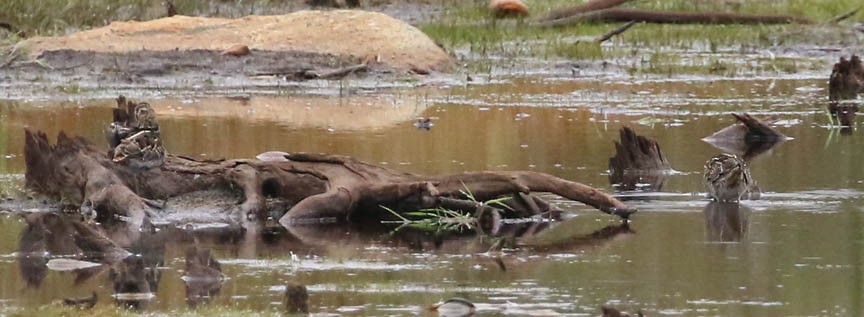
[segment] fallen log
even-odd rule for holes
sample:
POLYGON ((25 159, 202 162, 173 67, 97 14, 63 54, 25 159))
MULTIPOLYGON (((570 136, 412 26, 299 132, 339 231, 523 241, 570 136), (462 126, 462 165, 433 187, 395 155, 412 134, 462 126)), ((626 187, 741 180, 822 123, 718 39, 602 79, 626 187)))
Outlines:
POLYGON ((786 24, 790 23, 809 24, 816 23, 812 20, 807 18, 789 15, 765 14, 754 14, 719 12, 685 12, 651 11, 621 8, 612 8, 581 13, 562 18, 538 22, 537 26, 548 27, 561 27, 588 22, 625 22, 632 21, 652 23, 681 24, 786 24))
POLYGON ((582 13, 599 10, 615 7, 633 0, 592 0, 575 6, 551 10, 539 19, 537 21, 549 21, 564 18, 582 13))
MULTIPOLYGON (((197 192, 214 191, 223 197, 237 197, 236 203, 226 211, 234 222, 243 226, 260 223, 275 208, 289 207, 278 216, 283 226, 322 221, 353 222, 395 220, 393 216, 381 206, 400 212, 407 212, 430 208, 471 206, 467 213, 476 212, 477 203, 502 197, 520 197, 536 192, 547 192, 587 204, 600 210, 626 219, 636 210, 595 188, 547 174, 527 171, 499 172, 474 172, 434 176, 409 174, 362 162, 346 156, 302 153, 283 153, 280 159, 241 159, 214 161, 201 161, 163 153, 148 158, 147 154, 134 154, 146 151, 160 141, 151 139, 141 143, 132 142, 141 132, 123 139, 114 151, 114 159, 81 137, 70 137, 61 131, 55 144, 50 143, 45 133, 25 130, 26 185, 33 190, 79 208, 82 212, 95 214, 96 222, 124 222, 130 230, 150 225, 150 219, 164 212, 163 208, 172 201, 197 192), (116 153, 124 146, 143 149, 120 161, 116 160, 116 153)), ((516 216, 550 212, 549 204, 534 196, 513 204, 516 216)), ((140 102, 136 107, 121 105, 126 109, 142 109, 140 102)), ((125 122, 114 122, 115 127, 125 122)))

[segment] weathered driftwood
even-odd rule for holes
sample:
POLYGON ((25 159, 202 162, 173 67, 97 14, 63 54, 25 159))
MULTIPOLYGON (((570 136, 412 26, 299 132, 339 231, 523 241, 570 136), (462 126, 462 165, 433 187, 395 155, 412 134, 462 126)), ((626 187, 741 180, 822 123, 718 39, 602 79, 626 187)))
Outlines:
POLYGON ((745 113, 743 114, 733 114, 732 115, 739 122, 722 129, 707 137, 703 138, 704 141, 728 153, 739 155, 746 161, 751 161, 759 155, 766 152, 779 143, 789 138, 757 118, 745 113))
MULTIPOLYGON (((232 218, 240 223, 265 219, 270 206, 275 200, 291 206, 279 221, 284 226, 324 219, 342 221, 377 221, 394 218, 382 206, 401 212, 440 207, 473 212, 483 211, 480 202, 505 196, 515 197, 509 203, 515 210, 514 215, 530 215, 556 211, 548 203, 528 194, 534 192, 549 192, 590 205, 604 212, 626 218, 636 210, 595 188, 543 173, 522 171, 506 172, 475 172, 436 176, 426 176, 404 173, 358 161, 346 156, 302 153, 285 153, 275 160, 242 159, 215 161, 201 161, 170 155, 157 157, 159 164, 137 164, 117 162, 83 138, 67 136, 63 131, 58 135, 56 144, 51 144, 44 133, 25 130, 26 185, 37 192, 54 197, 87 213, 95 212, 97 222, 112 222, 119 218, 132 230, 148 225, 150 217, 162 209, 167 199, 200 191, 220 191, 227 197, 239 197, 232 218), (471 191, 473 198, 467 197, 463 191, 471 191)), ((136 158, 147 162, 147 155, 136 158)), ((120 142, 118 149, 128 143, 120 142)))
POLYGON ((82 138, 73 138, 61 133, 56 144, 50 145, 44 133, 26 131, 27 185, 38 192, 64 198, 68 202, 81 204, 83 208, 96 210, 100 221, 109 221, 113 215, 121 215, 132 224, 139 226, 146 222, 149 213, 157 211, 160 204, 156 201, 196 191, 217 189, 242 193, 238 219, 245 219, 247 215, 264 216, 266 198, 280 198, 296 203, 281 220, 281 224, 290 225, 293 219, 350 218, 357 216, 371 216, 376 219, 385 216, 380 206, 388 206, 396 210, 407 211, 441 206, 458 207, 444 197, 476 205, 460 192, 467 187, 479 201, 521 193, 550 192, 588 204, 605 212, 626 218, 635 210, 598 190, 585 185, 538 172, 478 172, 429 177, 398 172, 342 156, 300 153, 285 155, 286 161, 277 162, 253 160, 200 161, 169 155, 161 167, 142 170, 124 165, 116 164, 82 138))
POLYGON ((837 123, 843 126, 852 126, 855 121, 856 114, 860 109, 859 104, 856 100, 859 93, 864 93, 864 67, 862 67, 860 58, 855 54, 848 60, 842 57, 839 62, 834 64, 829 81, 829 102, 828 109, 832 119, 832 123, 837 123))
POLYGON ((632 0, 591 0, 578 5, 551 10, 539 19, 537 21, 550 21, 560 19, 579 14, 587 12, 605 9, 615 7, 631 1, 632 0))
POLYGON ((634 190, 638 189, 660 191, 665 183, 667 173, 672 169, 662 152, 658 143, 654 140, 637 134, 631 128, 624 126, 620 131, 620 140, 615 142, 616 155, 609 159, 610 183, 616 185, 618 190, 634 190))
POLYGON ((625 22, 632 21, 652 23, 681 24, 785 24, 789 23, 814 24, 812 20, 802 17, 778 14, 754 14, 719 12, 681 12, 651 11, 621 8, 612 8, 581 13, 558 19, 540 22, 538 26, 553 27, 562 27, 587 22, 625 22))

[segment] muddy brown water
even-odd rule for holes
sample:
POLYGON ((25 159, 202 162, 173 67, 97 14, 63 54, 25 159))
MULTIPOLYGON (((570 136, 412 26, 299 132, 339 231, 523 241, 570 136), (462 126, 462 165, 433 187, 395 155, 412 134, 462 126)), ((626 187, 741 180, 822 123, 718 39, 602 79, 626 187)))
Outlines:
MULTIPOLYGON (((576 203, 556 200, 568 213, 550 228, 516 229, 542 231, 543 239, 525 239, 522 246, 486 253, 490 241, 464 234, 438 238, 406 231, 395 234, 360 232, 350 229, 279 231, 248 235, 165 229, 164 250, 148 255, 160 259, 158 289, 142 310, 166 313, 188 306, 182 274, 184 249, 193 244, 211 248, 228 278, 206 304, 258 309, 279 309, 286 281, 308 286, 311 312, 356 316, 377 315, 427 315, 426 306, 454 296, 472 300, 482 315, 526 315, 531 314, 598 315, 601 304, 632 311, 640 309, 650 315, 725 316, 863 316, 864 306, 864 131, 845 133, 829 128, 824 111, 827 80, 818 78, 710 81, 702 80, 622 82, 516 79, 504 83, 452 88, 418 97, 392 96, 372 102, 372 111, 351 103, 352 97, 307 97, 310 112, 318 102, 332 107, 315 113, 316 120, 257 115, 263 107, 290 107, 292 97, 253 97, 248 100, 217 98, 170 98, 150 100, 159 113, 205 108, 218 102, 220 109, 242 109, 208 116, 178 113, 159 118, 170 153, 206 158, 252 157, 267 150, 322 152, 348 155, 408 172, 433 174, 477 170, 537 170, 616 192, 605 173, 620 126, 627 125, 659 141, 676 173, 668 176, 661 191, 615 193, 640 209, 627 229, 618 220, 576 203), (720 151, 700 139, 732 123, 731 111, 778 115, 780 131, 795 138, 754 159, 753 174, 764 192, 760 200, 746 201, 739 206, 708 205, 701 182, 703 162, 720 151), (413 127, 415 116, 432 117, 434 125, 428 132, 413 127), (377 124, 355 124, 371 116, 377 124), (380 100, 412 99, 407 104, 380 100)), ((61 130, 102 142, 102 128, 109 119, 112 100, 87 100, 78 102, 0 101, 0 180, 6 185, 23 183, 23 128, 46 130, 50 136, 61 130)), ((111 282, 105 271, 76 283, 76 273, 47 270, 38 286, 27 284, 18 256, 18 241, 25 224, 18 216, 0 216, 0 299, 5 307, 38 306, 66 297, 81 297, 96 291, 102 305, 113 305, 111 282)))

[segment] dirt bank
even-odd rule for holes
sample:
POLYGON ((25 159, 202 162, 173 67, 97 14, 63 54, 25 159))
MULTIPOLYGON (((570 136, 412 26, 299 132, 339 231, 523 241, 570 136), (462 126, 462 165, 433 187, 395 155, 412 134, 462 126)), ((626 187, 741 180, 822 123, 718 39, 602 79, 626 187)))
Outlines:
POLYGON ((64 92, 77 92, 135 87, 139 89, 174 89, 243 90, 256 87, 287 87, 309 79, 309 73, 323 74, 363 63, 369 67, 348 74, 349 79, 360 79, 361 83, 352 86, 368 86, 414 75, 449 71, 453 66, 453 58, 417 28, 382 13, 354 10, 315 11, 306 10, 284 15, 254 16, 232 19, 177 16, 142 22, 132 21, 112 23, 108 26, 58 37, 35 37, 19 43, 15 49, 17 57, 0 67, 0 85, 11 91, 32 89, 33 83, 37 83, 45 89, 33 94, 40 95, 57 90, 64 92), (224 54, 225 50, 239 45, 247 45, 251 52, 241 57, 224 54))

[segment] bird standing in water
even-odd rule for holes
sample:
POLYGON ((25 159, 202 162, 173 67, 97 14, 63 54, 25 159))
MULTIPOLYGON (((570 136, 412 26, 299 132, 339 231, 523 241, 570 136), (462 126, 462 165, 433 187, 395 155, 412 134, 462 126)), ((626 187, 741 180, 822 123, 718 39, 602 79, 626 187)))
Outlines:
POLYGON ((711 158, 707 161, 705 167, 704 180, 708 188, 708 193, 711 198, 717 201, 724 202, 736 202, 755 185, 746 162, 737 155, 724 153, 711 158))

